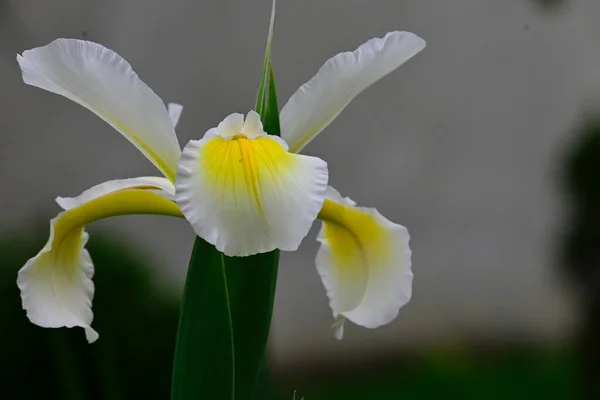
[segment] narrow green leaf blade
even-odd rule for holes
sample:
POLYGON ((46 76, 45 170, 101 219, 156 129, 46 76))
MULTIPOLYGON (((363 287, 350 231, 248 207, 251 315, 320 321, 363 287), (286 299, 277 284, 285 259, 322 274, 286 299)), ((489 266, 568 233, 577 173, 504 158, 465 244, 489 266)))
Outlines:
POLYGON ((273 35, 275 19, 275 12, 276 0, 273 0, 272 5, 270 21, 269 30, 263 65, 262 75, 261 78, 255 106, 255 111, 260 115, 262 115, 265 109, 266 99, 267 94, 266 92, 269 70, 271 59, 271 46, 273 35))
POLYGON ((265 116, 262 120, 265 131, 272 135, 280 136, 281 132, 280 132, 279 109, 278 105, 277 94, 272 63, 270 60, 269 65, 269 73, 268 96, 266 102, 265 116))
POLYGON ((194 246, 187 274, 176 344, 172 384, 171 400, 196 400, 200 399, 233 400, 235 379, 233 338, 231 315, 224 256, 211 245, 197 236, 194 246))

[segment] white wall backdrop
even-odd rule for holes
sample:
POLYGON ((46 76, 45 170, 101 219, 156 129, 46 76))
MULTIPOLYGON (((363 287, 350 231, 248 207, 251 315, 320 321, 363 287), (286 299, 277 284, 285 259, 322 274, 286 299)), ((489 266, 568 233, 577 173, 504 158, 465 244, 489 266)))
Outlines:
MULTIPOLYGON (((363 94, 306 150, 329 161, 332 184, 363 205, 374 206, 391 219, 407 226, 412 234, 415 283, 413 299, 393 324, 376 331, 350 327, 343 342, 335 341, 330 332, 331 315, 314 263, 316 228, 297 253, 282 256, 272 339, 273 355, 280 365, 291 365, 311 358, 344 357, 373 351, 392 350, 477 335, 492 339, 511 333, 557 341, 569 330, 569 305, 556 270, 557 232, 562 216, 555 178, 573 126, 600 89, 600 29, 593 15, 600 15, 600 4, 594 0, 571 1, 563 12, 543 13, 532 1, 464 0, 280 0, 273 53, 281 104, 334 53, 353 49, 365 40, 396 29, 414 31, 429 41, 426 51, 363 94)), ((270 7, 269 1, 217 0, 206 1, 172 0, 82 1, 0 0, 0 167, 0 223, 5 230, 21 228, 37 216, 52 217, 58 209, 53 203, 54 196, 74 195, 103 180, 157 174, 149 162, 106 124, 75 103, 22 84, 15 54, 59 37, 87 37, 119 52, 165 101, 176 101, 186 105, 178 130, 181 144, 198 137, 231 112, 246 112, 252 107, 261 66, 270 7)), ((182 283, 194 235, 184 222, 160 217, 126 217, 96 224, 135 245, 161 268, 161 273, 177 288, 182 283)))

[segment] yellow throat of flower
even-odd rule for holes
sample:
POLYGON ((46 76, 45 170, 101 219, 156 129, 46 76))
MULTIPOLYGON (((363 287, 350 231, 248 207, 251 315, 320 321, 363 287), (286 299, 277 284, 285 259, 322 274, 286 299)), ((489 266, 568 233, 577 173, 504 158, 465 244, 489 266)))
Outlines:
POLYGON ((363 265, 375 263, 379 264, 391 254, 391 242, 387 231, 374 216, 361 209, 338 203, 327 198, 318 216, 324 223, 324 235, 331 249, 337 265, 344 266, 363 265))

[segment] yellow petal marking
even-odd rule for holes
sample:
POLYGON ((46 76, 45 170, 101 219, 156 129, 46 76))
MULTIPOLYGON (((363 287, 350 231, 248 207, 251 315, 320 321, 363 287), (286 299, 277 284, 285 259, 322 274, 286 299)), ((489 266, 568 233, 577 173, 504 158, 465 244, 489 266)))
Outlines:
POLYGON ((391 253, 391 243, 384 227, 371 215, 354 207, 345 205, 326 199, 318 217, 324 221, 326 237, 338 262, 343 265, 350 264, 355 260, 361 260, 367 263, 384 261, 391 253))
MULTIPOLYGON (((337 267, 339 275, 348 291, 366 293, 370 278, 374 273, 373 268, 390 265, 388 261, 393 255, 391 238, 386 229, 373 216, 359 208, 341 204, 331 200, 326 199, 318 217, 324 222, 324 236, 331 250, 332 264, 337 267)), ((355 307, 358 303, 352 305, 346 304, 349 309, 355 307)))
POLYGON ((94 221, 114 216, 136 214, 156 214, 183 217, 177 205, 161 195, 146 190, 135 188, 137 189, 127 189, 110 193, 62 213, 54 225, 54 238, 52 238, 52 251, 41 256, 55 257, 55 262, 50 265, 78 267, 78 263, 74 262, 78 257, 85 237, 81 234, 86 225, 94 221))
POLYGON ((265 194, 288 178, 293 169, 296 155, 287 152, 280 144, 267 137, 259 137, 251 140, 242 135, 236 135, 230 140, 217 137, 211 140, 204 148, 205 153, 200 162, 200 169, 205 171, 208 185, 207 190, 212 191, 219 197, 233 198, 236 205, 250 202, 264 221, 264 214, 262 208, 262 199, 265 194))
POLYGON ((101 116, 112 122, 117 130, 123 132, 124 136, 132 142, 136 146, 149 158, 164 175, 168 179, 175 184, 177 165, 177 160, 173 163, 163 158, 142 140, 137 134, 127 127, 124 123, 105 112, 97 106, 92 104, 84 99, 81 99, 92 109, 96 109, 101 116))

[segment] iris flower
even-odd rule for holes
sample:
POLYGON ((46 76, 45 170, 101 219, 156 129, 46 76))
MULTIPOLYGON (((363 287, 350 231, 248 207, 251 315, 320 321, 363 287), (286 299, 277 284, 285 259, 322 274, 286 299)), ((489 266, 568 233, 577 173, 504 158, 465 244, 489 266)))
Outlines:
POLYGON ((316 218, 322 219, 316 265, 327 292, 335 320, 335 335, 341 339, 345 319, 371 329, 390 322, 411 296, 412 277, 407 228, 389 221, 374 209, 360 207, 328 186, 327 164, 318 158, 297 154, 336 118, 355 96, 421 51, 426 45, 421 38, 409 32, 390 32, 383 38, 371 39, 352 52, 341 53, 328 60, 313 78, 299 88, 280 111, 281 138, 265 134, 258 113, 232 114, 198 140, 191 140, 182 151, 174 129, 183 108, 178 104, 165 104, 138 76, 127 62, 116 53, 96 43, 72 39, 58 39, 45 46, 28 50, 17 56, 24 82, 68 98, 93 112, 125 137, 155 165, 164 177, 141 177, 108 181, 92 187, 76 197, 55 199, 63 211, 50 221, 50 238, 40 252, 23 266, 17 275, 23 306, 30 321, 42 327, 83 327, 90 343, 99 337, 92 328, 93 262, 85 247, 88 237, 85 226, 97 220, 126 214, 158 214, 186 218, 196 233, 226 255, 245 256, 277 249, 291 251, 296 250, 316 218))

